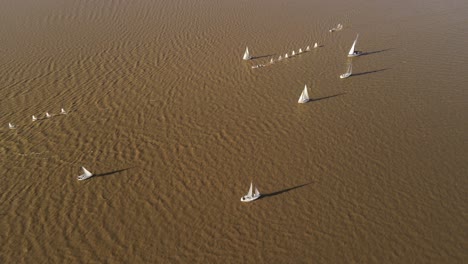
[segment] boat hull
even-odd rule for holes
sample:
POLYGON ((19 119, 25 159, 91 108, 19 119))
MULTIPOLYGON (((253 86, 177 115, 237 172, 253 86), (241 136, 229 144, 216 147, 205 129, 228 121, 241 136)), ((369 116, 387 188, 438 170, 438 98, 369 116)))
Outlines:
POLYGON ((352 75, 348 73, 346 73, 341 75, 340 76, 341 79, 347 78, 352 75))
POLYGON ((259 196, 261 195, 255 195, 253 196, 244 196, 239 200, 242 202, 250 202, 255 200, 261 197, 259 196))

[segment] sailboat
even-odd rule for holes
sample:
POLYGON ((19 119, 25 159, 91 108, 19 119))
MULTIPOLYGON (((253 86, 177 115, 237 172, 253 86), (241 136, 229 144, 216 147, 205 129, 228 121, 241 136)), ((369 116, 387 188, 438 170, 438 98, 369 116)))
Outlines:
POLYGON ((307 85, 305 85, 304 90, 302 92, 298 101, 298 103, 305 103, 309 101, 309 97, 307 87, 307 85))
POLYGON ((37 121, 37 117, 34 115, 32 115, 32 121, 37 121))
POLYGON ((59 113, 63 114, 67 114, 67 112, 63 109, 65 108, 61 108, 61 112, 59 113))
POLYGON ((46 118, 50 118, 51 116, 47 111, 45 114, 46 118))
POLYGON ((248 47, 247 46, 245 52, 243 56, 243 60, 248 60, 252 59, 252 58, 249 53, 248 47))
POLYGON ((305 50, 308 51, 310 51, 310 46, 307 46, 305 50))
POLYGON ((294 50, 292 52, 292 56, 295 56, 296 54, 294 50))
POLYGON ((286 53, 284 57, 286 59, 290 56, 286 53))
POLYGON ((271 57, 270 64, 273 64, 274 63, 274 59, 272 58, 271 57))
POLYGON ((258 187, 255 187, 255 191, 253 193, 253 186, 252 181, 248 192, 245 196, 244 195, 241 199, 242 202, 250 202, 259 198, 261 195, 257 188, 258 187))
POLYGON ((301 48, 300 48, 298 52, 299 54, 303 52, 301 48))
POLYGON ((314 48, 318 48, 318 44, 317 41, 314 45, 314 48))
POLYGON ((9 129, 16 129, 16 126, 14 124, 10 123, 9 124, 9 129))
POLYGON ((81 167, 83 171, 83 174, 77 177, 78 180, 84 180, 89 178, 95 175, 93 175, 93 174, 83 167, 81 167))
POLYGON ((355 46, 357 42, 359 35, 358 33, 357 36, 354 42, 353 43, 351 48, 348 54, 348 57, 355 57, 360 55, 362 53, 358 51, 355 51, 355 46))
POLYGON ((349 63, 348 68, 346 73, 340 75, 341 80, 342 79, 345 78, 349 78, 347 77, 351 76, 352 72, 352 63, 349 63))

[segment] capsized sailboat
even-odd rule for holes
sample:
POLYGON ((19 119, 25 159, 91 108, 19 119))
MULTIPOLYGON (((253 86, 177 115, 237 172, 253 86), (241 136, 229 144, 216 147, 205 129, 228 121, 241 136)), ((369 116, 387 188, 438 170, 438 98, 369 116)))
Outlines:
POLYGON ((93 175, 93 174, 83 167, 81 167, 83 172, 84 173, 76 178, 79 180, 84 180, 89 178, 95 175, 93 175))
POLYGON ((352 72, 352 63, 349 63, 348 68, 346 73, 340 75, 341 80, 342 79, 345 78, 349 78, 347 77, 351 76, 352 72))
POLYGON ((243 60, 249 60, 253 58, 251 57, 249 51, 247 46, 245 52, 243 56, 243 60))
POLYGON ((360 55, 362 53, 358 51, 355 51, 355 47, 359 36, 359 34, 357 34, 355 41, 354 41, 350 50, 348 53, 348 57, 355 57, 360 55))
POLYGON ((309 101, 310 100, 309 97, 308 92, 307 85, 305 85, 304 90, 302 92, 298 101, 298 103, 305 103, 309 101))
POLYGON ((255 187, 255 191, 253 191, 253 184, 252 181, 249 190, 247 194, 241 198, 241 202, 250 202, 259 198, 261 195, 257 188, 258 187, 255 187))

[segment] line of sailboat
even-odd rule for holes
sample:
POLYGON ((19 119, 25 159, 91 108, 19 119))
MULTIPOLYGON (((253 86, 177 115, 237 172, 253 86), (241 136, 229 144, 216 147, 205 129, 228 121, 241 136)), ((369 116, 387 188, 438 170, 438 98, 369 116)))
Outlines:
MULTIPOLYGON (((34 122, 36 121, 39 120, 37 116, 36 115, 32 115, 31 119, 33 123, 34 122)), ((60 114, 62 115, 66 115, 68 114, 66 110, 63 108, 61 108, 60 114)), ((14 123, 9 123, 9 129, 16 129, 16 125, 12 124, 14 123)), ((48 112, 45 113, 45 118, 50 118, 54 116, 48 112)))
MULTIPOLYGON (((281 61, 281 60, 290 58, 306 52, 311 50, 310 46, 308 46, 303 50, 301 47, 297 52, 294 50, 290 53, 292 54, 287 53, 283 56, 280 55, 276 60, 274 58, 270 58, 269 62, 265 64, 259 64, 251 66, 252 69, 255 69, 267 66, 267 65, 276 63, 274 62, 277 61, 281 61)), ((250 53, 248 47, 246 47, 246 49, 243 55, 242 59, 245 60, 250 60, 254 58, 250 55, 250 53)), ((315 41, 313 48, 318 48, 319 44, 315 41)))

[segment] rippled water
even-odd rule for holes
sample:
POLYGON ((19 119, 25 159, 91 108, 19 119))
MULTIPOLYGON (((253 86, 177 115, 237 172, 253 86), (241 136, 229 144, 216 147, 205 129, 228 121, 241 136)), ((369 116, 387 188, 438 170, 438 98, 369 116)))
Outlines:
POLYGON ((0 2, 0 158, 0 170, 3 180, 0 189, 0 263, 86 262, 139 263, 186 262, 351 263, 460 262, 467 257, 467 188, 468 96, 466 81, 468 4, 463 1, 391 1, 378 3, 360 0, 328 2, 308 1, 148 1, 7 1, 0 2), (257 70, 250 67, 315 43, 322 47, 257 70), (265 196, 248 205, 239 201, 253 181, 265 196), (356 47, 365 55, 350 59, 345 57, 357 33, 361 34, 356 47), (84 181, 77 181, 81 165, 99 176, 84 181), (296 104, 305 83, 313 100, 306 104, 296 104), (339 80, 349 61, 353 63, 354 76, 339 80), (246 45, 256 59, 242 62, 241 58, 246 45), (327 32, 341 22, 344 30, 332 33, 327 32), (16 130, 8 130, 8 121, 17 124, 16 130), (70 113, 59 116, 60 108, 64 108, 70 113), (55 115, 45 120, 46 110, 55 115), (41 119, 31 122, 33 113, 41 119))

